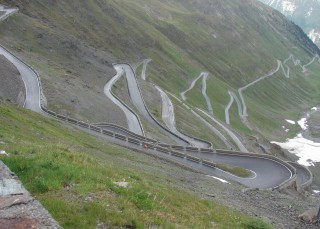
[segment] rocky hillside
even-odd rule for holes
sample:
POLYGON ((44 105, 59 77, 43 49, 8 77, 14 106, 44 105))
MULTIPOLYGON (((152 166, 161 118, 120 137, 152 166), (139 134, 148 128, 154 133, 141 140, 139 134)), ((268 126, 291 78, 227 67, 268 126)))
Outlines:
POLYGON ((1 81, 0 88, 0 97, 1 97, 19 105, 19 106, 23 106, 24 105, 25 95, 25 90, 23 82, 18 71, 13 64, 8 61, 4 56, 0 55, 0 83, 1 81))
POLYGON ((320 24, 319 26, 320 16, 319 12, 320 10, 320 0, 307 0, 309 1, 301 0, 259 0, 262 2, 278 10, 288 17, 289 19, 293 21, 301 27, 314 43, 316 43, 319 47, 320 43, 320 24))

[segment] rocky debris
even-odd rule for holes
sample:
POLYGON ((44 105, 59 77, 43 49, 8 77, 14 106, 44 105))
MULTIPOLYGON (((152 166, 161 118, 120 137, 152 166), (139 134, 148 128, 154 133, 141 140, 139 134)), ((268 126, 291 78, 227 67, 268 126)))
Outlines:
POLYGON ((0 161, 0 228, 15 228, 19 229, 40 228, 61 228, 59 225, 37 200, 35 200, 23 186, 16 176, 0 161))
POLYGON ((320 212, 320 207, 316 208, 313 208, 309 210, 305 211, 305 212, 298 216, 298 218, 308 223, 313 223, 318 221, 319 220, 320 212))

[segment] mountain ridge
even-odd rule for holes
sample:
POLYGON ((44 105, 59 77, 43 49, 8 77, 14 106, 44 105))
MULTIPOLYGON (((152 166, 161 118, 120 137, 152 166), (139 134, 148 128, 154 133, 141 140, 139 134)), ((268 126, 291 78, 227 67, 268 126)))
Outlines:
POLYGON ((301 27, 305 32, 315 44, 320 45, 320 30, 319 23, 320 17, 317 12, 319 12, 320 8, 320 0, 310 0, 306 1, 302 0, 259 0, 262 2, 278 10, 301 27))

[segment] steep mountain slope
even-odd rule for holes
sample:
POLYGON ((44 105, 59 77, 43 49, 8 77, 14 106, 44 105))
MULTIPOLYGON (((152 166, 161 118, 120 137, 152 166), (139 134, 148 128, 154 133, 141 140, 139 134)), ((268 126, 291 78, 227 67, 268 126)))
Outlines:
MULTIPOLYGON (((207 94, 211 101, 215 116, 223 122, 225 118, 224 109, 229 101, 228 89, 234 92, 276 68, 278 59, 284 61, 291 53, 303 63, 307 63, 320 51, 297 26, 286 20, 284 16, 258 2, 251 0, 231 1, 210 0, 202 1, 198 0, 134 1, 125 0, 59 1, 39 0, 25 1, 16 0, 2 2, 18 5, 21 11, 0 26, 0 42, 36 68, 42 77, 49 108, 68 115, 94 122, 112 122, 123 126, 127 125, 123 113, 103 95, 103 85, 115 74, 110 63, 122 61, 136 63, 146 58, 152 58, 152 62, 148 67, 148 80, 159 85, 164 89, 178 96, 201 71, 209 72, 207 83, 207 94)), ((318 72, 317 66, 306 76, 298 67, 290 66, 292 78, 285 78, 280 74, 258 84, 259 89, 253 87, 244 92, 244 99, 248 105, 249 122, 263 134, 268 137, 272 136, 285 137, 281 131, 285 116, 296 116, 306 107, 314 105, 315 101, 319 97, 317 87, 319 81, 312 72, 318 72)), ((177 126, 187 133, 200 136, 210 130, 194 130, 193 126, 199 126, 199 121, 190 115, 177 117, 177 126), (187 117, 188 125, 183 125, 186 121, 183 117, 187 117)), ((245 138, 254 134, 238 115, 236 105, 232 105, 230 114, 231 127, 245 138)), ((201 99, 201 85, 196 85, 195 89, 187 93, 187 102, 206 110, 206 101, 201 99)), ((155 93, 150 93, 152 85, 144 82, 141 87, 145 95, 160 97, 155 93)), ((148 106, 154 114, 161 110, 160 104, 153 104, 146 100, 148 106)), ((218 142, 216 147, 226 147, 218 142)))
POLYGON ((278 10, 288 17, 289 19, 293 21, 301 27, 314 43, 316 43, 319 47, 320 43, 320 25, 319 27, 320 15, 319 13, 320 9, 320 0, 307 0, 309 1, 301 0, 259 0, 262 2, 278 10))

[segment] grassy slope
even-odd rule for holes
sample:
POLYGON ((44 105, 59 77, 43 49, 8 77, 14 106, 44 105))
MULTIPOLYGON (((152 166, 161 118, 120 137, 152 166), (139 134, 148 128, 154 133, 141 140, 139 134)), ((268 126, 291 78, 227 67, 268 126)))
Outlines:
MULTIPOLYGON (((36 65, 47 77, 45 82, 46 90, 63 96, 55 98, 49 97, 49 105, 58 110, 80 113, 75 105, 63 107, 65 94, 69 92, 63 89, 63 80, 60 86, 55 86, 54 80, 59 67, 70 55, 62 55, 60 50, 53 54, 47 51, 60 46, 49 40, 50 48, 37 38, 39 28, 43 30, 43 34, 49 33, 60 40, 61 34, 67 35, 63 43, 68 43, 71 37, 103 51, 111 57, 108 63, 117 59, 135 62, 147 57, 153 58, 153 62, 148 69, 149 80, 158 84, 163 88, 177 95, 188 86, 189 82, 203 70, 209 71, 208 92, 218 118, 224 121, 224 109, 229 99, 227 90, 235 90, 276 67, 276 59, 284 59, 292 52, 306 64, 317 50, 302 34, 299 30, 278 13, 254 1, 216 1, 214 5, 209 1, 173 0, 161 1, 151 0, 147 3, 141 0, 133 1, 125 0, 117 1, 113 0, 107 1, 96 0, 71 2, 64 0, 54 3, 48 0, 34 0, 14 3, 20 4, 22 13, 13 20, 9 20, 1 31, 0 39, 7 45, 20 48, 22 53, 31 52, 30 62, 36 62, 44 56, 50 62, 53 58, 54 65, 36 65), (27 31, 27 36, 23 37, 18 35, 21 30, 27 31), (9 27, 15 28, 12 32, 9 27), (56 102, 62 106, 56 106, 56 102)), ((251 122, 268 136, 282 137, 275 129, 280 129, 283 123, 280 116, 289 113, 298 114, 306 107, 315 105, 314 84, 310 84, 310 80, 302 77, 301 71, 292 69, 292 73, 297 75, 287 84, 287 91, 283 92, 281 87, 277 86, 278 81, 259 83, 258 88, 246 91, 245 95, 251 122), (279 102, 273 102, 285 96, 291 96, 290 90, 295 91, 295 95, 279 102), (272 92, 273 99, 268 99, 266 91, 272 92), (299 85, 305 87, 303 91, 299 89, 299 85), (264 130, 265 126, 270 127, 264 130)), ((99 87, 103 84, 101 73, 106 70, 101 66, 100 73, 95 72, 88 77, 83 73, 78 81, 91 82, 91 88, 82 92, 83 97, 92 92, 90 101, 92 106, 103 107, 102 101, 93 99, 94 95, 102 98, 99 87)), ((247 137, 248 130, 239 119, 234 105, 232 109, 231 119, 232 127, 247 137)), ((189 103, 204 107, 204 101, 197 91, 190 93, 189 103)), ((85 106, 80 110, 90 118, 98 116, 85 106)), ((75 76, 80 71, 76 68, 79 64, 69 63, 75 76)), ((79 88, 70 86, 70 92, 78 91, 79 88)), ((71 55, 74 43, 77 51, 77 42, 73 42, 70 49, 71 55)), ((317 83, 319 79, 313 78, 312 83, 317 83)), ((115 113, 113 109, 109 109, 109 113, 115 113)), ((87 101, 80 99, 79 104, 87 101)), ((92 69, 100 65, 96 63, 92 69)), ((101 116, 98 121, 104 121, 101 116)), ((84 55, 85 51, 78 55, 84 55)), ((151 108, 156 106, 149 104, 151 108)))
MULTIPOLYGON (((174 177, 169 178, 162 172, 155 174, 151 171, 159 166, 155 159, 129 150, 124 150, 88 135, 69 126, 66 127, 62 124, 29 111, 19 109, 10 105, 0 104, 0 126, 1 132, 0 139, 6 143, 1 148, 9 153, 11 157, 0 157, 19 177, 28 190, 42 203, 64 228, 95 228, 98 222, 111 226, 122 226, 149 227, 153 225, 159 225, 166 228, 181 227, 206 228, 212 226, 212 221, 217 228, 244 228, 254 223, 262 224, 262 222, 247 217, 224 207, 214 202, 203 200, 185 191, 180 190, 171 186, 167 183, 168 179, 173 183, 177 182, 174 177), (129 188, 121 188, 112 183, 125 180, 129 183, 129 188)), ((173 169, 172 164, 162 163, 161 169, 173 169)))

